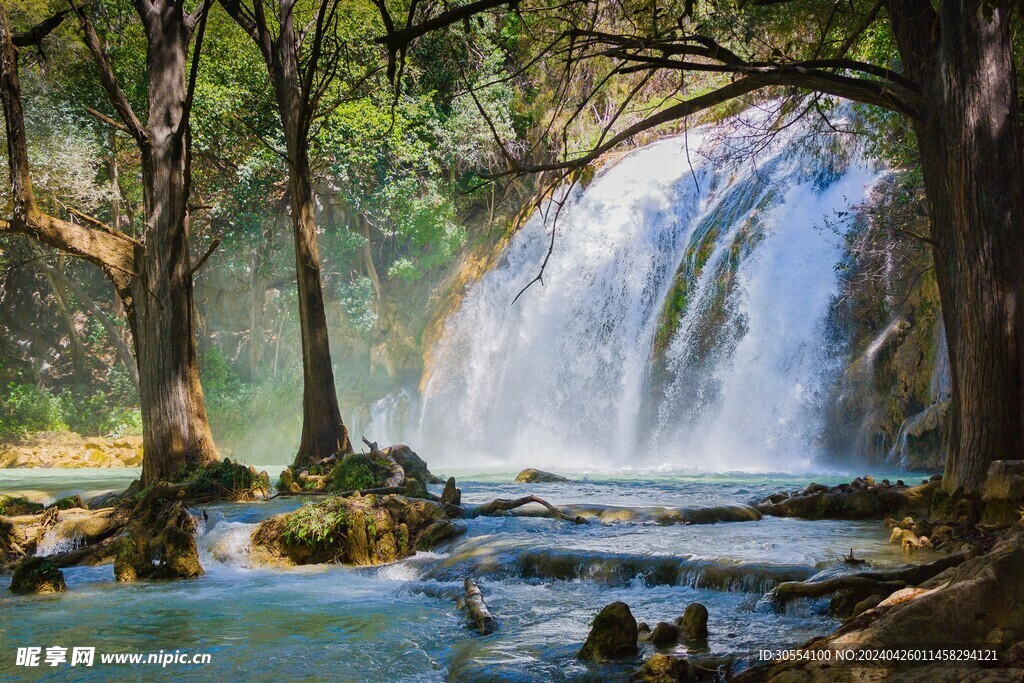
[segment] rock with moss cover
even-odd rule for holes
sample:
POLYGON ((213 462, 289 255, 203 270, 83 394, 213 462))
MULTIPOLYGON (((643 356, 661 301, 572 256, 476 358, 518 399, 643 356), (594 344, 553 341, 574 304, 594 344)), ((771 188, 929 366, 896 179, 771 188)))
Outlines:
POLYGON ((66 496, 56 500, 54 502, 47 506, 47 508, 54 508, 59 510, 80 509, 88 509, 88 507, 81 497, 77 495, 72 495, 70 496, 66 496))
POLYGON ((565 483, 571 480, 556 474, 531 468, 528 468, 521 471, 517 476, 515 481, 521 483, 565 483))
POLYGON ((15 569, 10 587, 11 591, 17 594, 49 594, 63 592, 67 590, 66 584, 62 573, 57 566, 45 558, 37 557, 28 557, 21 561, 15 569))
POLYGON ((197 548, 194 537, 196 526, 195 521, 180 499, 170 501, 165 499, 155 502, 151 507, 140 509, 119 540, 115 553, 114 572, 117 581, 128 582, 145 579, 188 579, 203 575, 204 571, 199 561, 197 548))
POLYGON ((260 524, 252 534, 250 557, 255 564, 275 566, 303 565, 333 562, 352 565, 370 566, 388 563, 410 556, 418 549, 428 549, 460 532, 448 518, 439 504, 426 500, 394 495, 334 497, 319 503, 310 503, 293 512, 269 518, 260 524))
POLYGON ((19 495, 0 495, 0 516, 6 516, 10 517, 35 514, 43 510, 45 506, 43 504, 31 501, 23 496, 19 495))
POLYGON ((251 501, 262 495, 268 495, 271 487, 269 476, 266 472, 259 472, 253 467, 233 462, 228 458, 197 467, 186 467, 172 478, 172 482, 187 484, 186 499, 196 502, 231 501, 251 501))
POLYGON ((392 473, 392 462, 381 453, 353 453, 345 456, 330 472, 325 483, 326 490, 333 493, 352 491, 362 491, 383 487, 392 473))
POLYGON ((658 653, 649 658, 636 673, 632 676, 632 680, 644 683, 673 683, 689 680, 689 669, 687 661, 683 656, 664 654, 658 653))
POLYGON ((626 602, 617 601, 605 606, 594 619, 591 630, 582 648, 577 655, 580 660, 599 662, 622 659, 638 655, 638 625, 626 602))

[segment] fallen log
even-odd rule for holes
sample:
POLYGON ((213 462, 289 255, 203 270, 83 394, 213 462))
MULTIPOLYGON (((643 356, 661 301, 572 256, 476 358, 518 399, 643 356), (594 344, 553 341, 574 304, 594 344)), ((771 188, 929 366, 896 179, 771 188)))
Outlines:
POLYGON ((473 625, 481 635, 486 635, 492 632, 496 623, 485 603, 482 591, 472 578, 466 578, 464 582, 465 592, 465 604, 473 625))
POLYGON ((534 495, 530 495, 517 499, 496 499, 476 507, 471 512, 472 516, 493 516, 501 512, 509 511, 533 503, 541 505, 549 511, 551 517, 560 520, 568 521, 577 524, 584 524, 588 522, 582 517, 563 514, 560 510, 546 501, 534 495))

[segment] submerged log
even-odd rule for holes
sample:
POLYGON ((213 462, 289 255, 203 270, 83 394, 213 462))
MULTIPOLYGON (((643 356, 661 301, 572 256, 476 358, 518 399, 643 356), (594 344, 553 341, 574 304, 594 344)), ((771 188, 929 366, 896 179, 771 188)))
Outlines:
POLYGON ((549 514, 547 515, 559 520, 569 521, 576 524, 588 524, 583 517, 563 514, 561 510, 535 495, 530 495, 517 499, 497 499, 476 507, 473 512, 474 516, 493 516, 499 513, 509 511, 533 503, 541 505, 547 509, 549 514))
POLYGON ((480 588, 472 578, 466 578, 464 581, 465 595, 465 604, 474 626, 482 635, 486 635, 492 632, 496 623, 494 618, 489 611, 484 600, 483 594, 480 588))

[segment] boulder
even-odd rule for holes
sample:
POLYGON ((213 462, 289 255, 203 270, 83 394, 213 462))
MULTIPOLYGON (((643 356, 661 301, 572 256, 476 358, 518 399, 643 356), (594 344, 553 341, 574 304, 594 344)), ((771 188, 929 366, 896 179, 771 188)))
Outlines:
POLYGON ((1024 460, 997 460, 992 462, 989 468, 982 492, 982 498, 986 503, 998 501, 1008 501, 1019 502, 1024 501, 1024 460))
POLYGON ((293 512, 269 518, 261 523, 251 535, 251 556, 256 564, 284 566, 337 562, 350 565, 369 566, 392 562, 412 555, 416 549, 427 549, 460 533, 460 529, 449 520, 441 505, 427 500, 397 496, 398 495, 333 497, 316 504, 308 504, 293 512))
POLYGON ((680 629, 677 625, 664 622, 659 622, 650 633, 647 639, 651 644, 658 648, 664 648, 678 643, 680 636, 680 629))
POLYGON ((684 638, 692 640, 700 640, 708 638, 708 611, 706 607, 699 603, 692 603, 686 609, 683 615, 676 622, 684 638))
POLYGON ((684 657, 657 653, 649 658, 636 673, 632 676, 632 680, 642 683, 673 683, 689 680, 688 662, 684 657))
POLYGON ((637 623, 628 606, 623 602, 614 602, 604 607, 594 619, 591 630, 582 648, 577 655, 578 659, 597 662, 621 659, 636 656, 638 652, 637 640, 638 636, 637 623))
POLYGON ((27 557, 16 566, 10 586, 11 591, 18 594, 49 594, 63 592, 67 590, 66 584, 62 573, 58 567, 45 558, 37 557, 27 557))
POLYGON ((426 462, 407 446, 400 444, 382 449, 383 454, 390 455, 404 470, 407 477, 412 477, 425 484, 441 484, 445 481, 432 474, 429 470, 426 462))
POLYGON ((564 477, 549 472, 528 468, 521 471, 517 476, 515 481, 521 483, 563 483, 571 481, 564 477))

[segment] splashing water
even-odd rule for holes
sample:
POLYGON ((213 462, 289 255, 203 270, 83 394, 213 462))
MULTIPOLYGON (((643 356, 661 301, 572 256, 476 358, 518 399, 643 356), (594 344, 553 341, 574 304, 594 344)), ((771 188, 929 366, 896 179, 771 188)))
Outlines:
POLYGON ((812 465, 820 426, 818 403, 835 362, 827 347, 825 319, 837 286, 835 265, 841 255, 842 212, 864 201, 878 175, 847 158, 826 160, 794 143, 795 130, 740 166, 715 163, 716 142, 690 133, 687 154, 682 137, 649 145, 605 171, 586 190, 573 189, 560 211, 553 204, 533 217, 512 239, 498 266, 478 281, 446 324, 410 434, 388 434, 392 441, 410 438, 432 463, 449 467, 548 467, 566 470, 639 468, 796 471, 812 465), (541 284, 532 286, 513 306, 515 295, 535 276, 547 250, 553 224, 558 235, 541 284))

